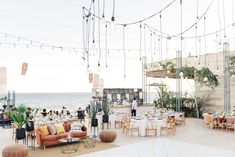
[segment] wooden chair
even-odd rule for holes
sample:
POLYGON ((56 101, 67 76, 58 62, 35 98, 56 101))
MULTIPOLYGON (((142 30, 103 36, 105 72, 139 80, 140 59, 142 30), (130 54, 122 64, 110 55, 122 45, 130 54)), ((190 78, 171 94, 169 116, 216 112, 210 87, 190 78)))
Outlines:
POLYGON ((220 117, 222 118, 216 118, 214 121, 214 125, 216 129, 219 128, 223 129, 221 130, 226 129, 226 125, 227 125, 225 117, 220 117))
POLYGON ((211 126, 213 129, 214 125, 214 121, 213 123, 214 119, 213 116, 210 114, 206 114, 204 117, 203 123, 204 125, 205 126, 210 128, 211 126))
POLYGON ((126 128, 126 135, 128 135, 129 131, 131 131, 131 135, 133 135, 134 132, 137 132, 138 137, 139 135, 139 127, 136 126, 136 122, 132 122, 134 121, 131 122, 131 120, 127 125, 126 128))
POLYGON ((121 128, 123 125, 124 119, 123 121, 123 116, 121 117, 118 116, 116 120, 115 121, 114 127, 116 128, 121 128), (118 126, 119 127, 117 127, 117 126, 118 126))
POLYGON ((146 129, 146 136, 150 136, 150 133, 153 132, 155 137, 156 135, 157 137, 157 125, 156 124, 153 120, 149 121, 148 119, 146 129))
POLYGON ((166 126, 162 126, 160 132, 161 135, 163 135, 163 132, 166 132, 168 137, 169 133, 173 134, 171 135, 175 135, 176 131, 176 124, 174 119, 168 119, 166 126))
POLYGON ((122 128, 123 127, 122 133, 125 133, 129 124, 130 124, 131 120, 131 116, 129 115, 124 115, 122 120, 124 121, 122 122, 123 124, 122 128))
POLYGON ((185 113, 183 111, 181 114, 180 112, 179 118, 176 119, 176 124, 179 125, 185 125, 185 113))
POLYGON ((235 133, 235 118, 226 118, 227 122, 226 125, 226 129, 227 131, 233 129, 235 133))

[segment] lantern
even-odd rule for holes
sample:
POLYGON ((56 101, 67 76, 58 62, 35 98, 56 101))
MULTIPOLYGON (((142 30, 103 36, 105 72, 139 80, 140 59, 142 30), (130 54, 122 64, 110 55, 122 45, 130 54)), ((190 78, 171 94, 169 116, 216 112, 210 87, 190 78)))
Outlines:
POLYGON ((93 83, 93 73, 89 73, 89 83, 93 83))
POLYGON ((23 62, 22 67, 21 75, 25 75, 28 67, 28 63, 24 63, 23 62))

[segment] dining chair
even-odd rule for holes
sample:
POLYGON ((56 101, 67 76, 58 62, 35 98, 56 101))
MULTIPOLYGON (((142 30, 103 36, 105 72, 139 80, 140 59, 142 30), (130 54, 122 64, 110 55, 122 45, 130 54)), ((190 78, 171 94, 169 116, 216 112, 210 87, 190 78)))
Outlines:
POLYGON ((123 125, 124 119, 123 121, 123 116, 117 116, 116 120, 115 121, 114 127, 116 128, 121 128, 123 125), (117 127, 117 126, 118 126, 119 127, 117 127))
POLYGON ((182 125, 180 124, 185 125, 185 113, 183 111, 182 114, 181 112, 179 116, 176 120, 176 124, 178 125, 182 125))
POLYGON ((167 136, 168 136, 170 132, 172 135, 175 135, 176 131, 176 124, 174 119, 168 119, 166 125, 165 126, 161 126, 160 135, 163 135, 163 132, 166 132, 167 136))
POLYGON ((228 131, 232 129, 233 129, 235 133, 235 118, 226 118, 227 121, 226 126, 226 130, 228 131))
POLYGON ((136 124, 136 122, 132 121, 131 121, 127 124, 126 129, 126 134, 127 136, 130 130, 131 133, 131 137, 135 131, 136 133, 137 131, 137 136, 139 136, 139 128, 136 124))
POLYGON ((157 136, 157 128, 156 121, 155 123, 152 119, 151 121, 149 120, 147 121, 146 132, 146 136, 150 136, 151 132, 152 133, 155 135, 153 136, 157 136))

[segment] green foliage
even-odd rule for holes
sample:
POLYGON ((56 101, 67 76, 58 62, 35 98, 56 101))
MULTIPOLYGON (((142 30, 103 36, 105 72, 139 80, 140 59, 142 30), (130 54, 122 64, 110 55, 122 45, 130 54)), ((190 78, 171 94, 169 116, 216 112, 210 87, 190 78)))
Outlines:
MULTIPOLYGON (((161 83, 162 84, 157 84, 157 93, 159 98, 156 100, 154 100, 155 107, 158 108, 163 108, 176 110, 176 97, 174 92, 168 90, 167 86, 165 84, 161 83)), ((203 111, 202 110, 202 109, 204 102, 201 98, 191 98, 193 97, 188 98, 186 94, 185 97, 182 97, 182 103, 181 110, 186 113, 184 114, 188 117, 197 117, 197 109, 199 112, 199 117, 201 117, 203 111)))
POLYGON ((166 85, 162 83, 161 84, 157 83, 156 87, 157 93, 158 95, 156 96, 160 98, 154 101, 155 107, 162 108, 172 108, 174 102, 172 100, 174 99, 172 99, 174 95, 174 93, 170 91, 168 91, 167 85, 166 85))
MULTIPOLYGON (((194 67, 190 67, 187 66, 183 67, 182 67, 180 71, 181 73, 182 71, 185 78, 187 77, 188 78, 194 78, 194 73, 196 69, 194 67)), ((179 75, 178 73, 177 75, 179 75)))
POLYGON ((230 66, 229 69, 228 69, 231 76, 234 75, 235 75, 235 56, 230 56, 229 59, 230 66))
POLYGON ((201 70, 197 70, 196 73, 196 77, 197 75, 196 80, 199 84, 200 83, 201 86, 206 86, 212 88, 214 88, 218 86, 219 84, 218 79, 217 81, 216 75, 213 74, 209 69, 210 68, 204 68, 204 66, 201 70))
POLYGON ((168 61, 165 63, 160 64, 163 68, 164 70, 169 71, 172 73, 176 73, 175 63, 174 65, 172 62, 168 61))
POLYGON ((95 119, 97 114, 97 109, 95 105, 96 104, 92 105, 91 106, 91 119, 95 119))
MULTIPOLYGON (((165 71, 169 71, 172 73, 176 73, 176 76, 179 76, 181 71, 183 73, 183 77, 186 78, 186 77, 189 78, 195 78, 195 79, 201 86, 206 86, 212 88, 212 89, 218 86, 219 84, 218 79, 217 81, 216 75, 214 75, 212 71, 208 70, 210 69, 208 68, 203 67, 202 69, 198 70, 193 67, 189 67, 185 66, 186 67, 181 67, 181 69, 177 72, 175 64, 171 63, 173 62, 167 61, 169 62, 163 63, 161 65, 165 71), (196 79, 195 77, 195 73, 196 75, 196 79)), ((230 59, 230 70, 229 68, 230 74, 235 74, 235 56, 231 56, 230 59)))
POLYGON ((25 124, 26 120, 26 115, 27 107, 24 105, 22 104, 16 108, 13 109, 9 112, 11 117, 13 120, 14 121, 16 122, 19 128, 23 128, 21 127, 25 124))
POLYGON ((110 107, 109 103, 107 102, 107 98, 105 97, 103 97, 102 104, 102 108, 104 115, 109 115, 110 107))

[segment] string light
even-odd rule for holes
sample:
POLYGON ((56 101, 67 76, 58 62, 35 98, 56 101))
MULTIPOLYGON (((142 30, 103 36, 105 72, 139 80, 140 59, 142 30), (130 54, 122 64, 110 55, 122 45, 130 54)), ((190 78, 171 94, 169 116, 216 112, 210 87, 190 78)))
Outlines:
POLYGON ((139 51, 140 57, 139 55, 140 58, 140 62, 142 57, 142 56, 141 52, 142 53, 141 51, 142 47, 142 26, 140 22, 140 33, 139 46, 139 51))
MULTIPOLYGON (((98 40, 99 48, 99 54, 98 63, 98 67, 100 67, 101 59, 101 42, 100 35, 101 37, 100 32, 101 31, 100 28, 101 30, 100 25, 100 19, 98 19, 98 36, 99 42, 98 40)), ((98 1, 98 15, 100 15, 100 9, 99 0, 98 1)))
MULTIPOLYGON (((204 66, 207 67, 207 43, 206 36, 204 36, 204 49, 205 53, 204 60, 204 66)), ((204 34, 206 34, 206 18, 204 15, 204 34)))
POLYGON ((123 47, 124 61, 124 78, 126 78, 126 58, 125 45, 125 29, 126 25, 123 25, 123 47))
POLYGON ((225 16, 225 9, 224 2, 225 4, 224 0, 223 1, 223 14, 224 28, 224 38, 226 38, 226 29, 225 28, 226 22, 225 19, 226 21, 225 16))
POLYGON ((115 0, 113 0, 113 13, 111 19, 111 27, 112 29, 116 29, 115 16, 114 17, 115 9, 115 0))
POLYGON ((106 69, 108 67, 107 58, 108 53, 107 42, 107 23, 105 26, 105 46, 106 52, 105 50, 106 54, 105 52, 106 62, 106 69))
POLYGON ((106 25, 105 12, 105 0, 103 0, 103 9, 101 21, 102 24, 106 25))

